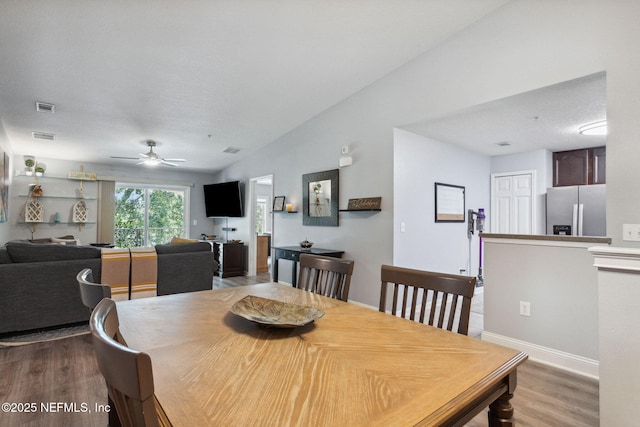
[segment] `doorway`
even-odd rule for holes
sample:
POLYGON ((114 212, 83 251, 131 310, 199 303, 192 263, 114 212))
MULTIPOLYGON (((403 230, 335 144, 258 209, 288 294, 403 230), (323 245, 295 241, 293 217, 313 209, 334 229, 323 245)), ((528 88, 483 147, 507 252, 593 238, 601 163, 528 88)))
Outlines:
POLYGON ((251 231, 250 236, 248 260, 248 276, 255 276, 259 274, 265 274, 269 275, 271 271, 271 244, 273 237, 273 218, 271 210, 273 195, 273 175, 267 175, 250 179, 249 195, 250 229, 251 231))

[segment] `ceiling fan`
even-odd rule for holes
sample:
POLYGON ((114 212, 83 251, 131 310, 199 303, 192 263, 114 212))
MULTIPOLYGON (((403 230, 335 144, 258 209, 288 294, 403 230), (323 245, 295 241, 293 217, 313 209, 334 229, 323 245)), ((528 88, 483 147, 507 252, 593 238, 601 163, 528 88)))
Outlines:
POLYGON ((151 140, 147 140, 146 143, 149 148, 149 152, 145 153, 139 153, 140 158, 132 157, 128 157, 110 156, 114 159, 138 160, 137 165, 143 165, 155 166, 161 164, 174 167, 179 165, 177 163, 187 162, 185 159, 167 159, 159 157, 158 154, 153 151, 153 147, 156 147, 156 142, 151 140))

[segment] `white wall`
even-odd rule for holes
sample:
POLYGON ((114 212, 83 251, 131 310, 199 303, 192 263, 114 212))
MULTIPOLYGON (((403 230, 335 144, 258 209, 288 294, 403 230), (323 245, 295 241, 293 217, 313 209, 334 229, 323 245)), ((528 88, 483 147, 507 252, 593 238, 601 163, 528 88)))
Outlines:
POLYGON ((395 129, 394 140, 394 265, 458 274, 461 268, 468 268, 469 250, 471 246, 471 267, 467 274, 478 275, 478 237, 475 231, 470 247, 467 235, 467 223, 436 223, 434 218, 435 214, 435 182, 456 185, 465 187, 465 220, 467 209, 485 208, 487 231, 490 220, 490 158, 400 129, 395 129), (400 231, 402 222, 405 226, 405 232, 400 231))
POLYGON ((499 156, 495 156, 491 158, 491 174, 536 170, 536 193, 535 197, 536 209, 535 234, 546 234, 546 192, 547 188, 552 186, 552 153, 547 150, 538 150, 529 152, 499 156))
MULTIPOLYGON (((95 173, 100 177, 111 177, 123 181, 163 184, 193 184, 190 193, 190 231, 187 237, 196 238, 203 233, 212 235, 213 227, 213 220, 206 218, 202 185, 214 182, 213 174, 192 173, 173 171, 166 168, 161 169, 140 167, 116 167, 109 165, 86 163, 81 165, 76 162, 56 159, 38 158, 37 160, 47 165, 46 175, 66 177, 69 171, 78 171, 83 165, 84 171, 95 173), (197 225, 193 225, 193 220, 197 220, 197 225)), ((26 198, 18 196, 27 192, 21 187, 32 180, 25 177, 14 177, 14 184, 11 189, 10 204, 10 217, 8 237, 2 240, 2 244, 8 240, 19 239, 28 239, 32 237, 31 232, 25 224, 18 224, 20 214, 24 209, 26 198)), ((95 224, 88 224, 80 231, 77 227, 67 226, 62 224, 56 225, 39 224, 32 238, 55 237, 70 234, 80 237, 81 243, 97 242, 97 228, 95 224)), ((46 195, 48 191, 55 193, 69 191, 73 194, 73 188, 78 187, 78 181, 48 181, 43 180, 42 184, 46 195)), ((67 203, 68 207, 67 211, 59 201, 48 200, 43 200, 46 218, 50 217, 56 211, 60 211, 63 220, 68 217, 74 202, 71 198, 67 203)), ((88 201, 90 221, 95 222, 96 215, 97 201, 88 201)), ((86 183, 86 189, 87 197, 97 195, 97 183, 86 183)), ((22 156, 13 156, 13 166, 21 172, 24 168, 22 156)))

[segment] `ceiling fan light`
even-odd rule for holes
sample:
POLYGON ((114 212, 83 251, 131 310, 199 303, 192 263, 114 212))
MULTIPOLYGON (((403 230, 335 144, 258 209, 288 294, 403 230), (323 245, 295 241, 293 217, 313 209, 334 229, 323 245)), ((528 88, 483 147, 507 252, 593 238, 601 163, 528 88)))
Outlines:
POLYGON ((607 120, 603 120, 591 123, 590 123, 578 128, 580 134, 590 136, 600 136, 607 135, 607 120))
POLYGON ((157 166, 160 162, 158 158, 147 158, 143 160, 143 163, 148 166, 157 166))

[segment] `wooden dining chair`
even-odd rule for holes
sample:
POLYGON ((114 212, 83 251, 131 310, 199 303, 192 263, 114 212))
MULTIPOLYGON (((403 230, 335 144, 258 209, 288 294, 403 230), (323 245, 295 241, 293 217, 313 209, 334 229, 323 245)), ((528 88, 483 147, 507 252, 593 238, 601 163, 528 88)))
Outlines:
POLYGON ((448 274, 418 270, 386 265, 381 266, 381 289, 379 311, 386 313, 388 284, 392 284, 393 292, 391 314, 404 318, 425 323, 425 317, 427 324, 451 331, 457 322, 457 332, 464 335, 468 333, 471 302, 475 289, 476 277, 448 274))
POLYGON ((110 285, 93 283, 92 269, 86 268, 79 272, 76 278, 78 283, 83 304, 92 311, 99 302, 104 298, 111 298, 111 290, 110 285))
POLYGON ((296 285, 297 288, 344 301, 348 300, 349 289, 355 261, 338 258, 307 254, 301 254, 299 258, 300 268, 299 276, 296 285))
POLYGON ((151 360, 148 354, 131 349, 126 344, 119 331, 119 324, 115 302, 109 298, 103 298, 93 310, 90 321, 90 327, 99 368, 106 381, 110 400, 114 405, 121 425, 126 427, 161 426, 170 426, 171 424, 155 397, 151 360))

